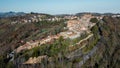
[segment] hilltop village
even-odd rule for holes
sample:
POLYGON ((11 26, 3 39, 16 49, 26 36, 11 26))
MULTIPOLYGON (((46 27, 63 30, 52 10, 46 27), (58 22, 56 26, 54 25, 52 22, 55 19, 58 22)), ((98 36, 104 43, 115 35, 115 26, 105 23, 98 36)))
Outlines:
MULTIPOLYGON (((22 51, 31 49, 35 47, 40 46, 43 44, 47 44, 52 42, 56 39, 59 39, 61 36, 65 39, 69 38, 70 39, 75 39, 82 36, 82 35, 87 34, 89 35, 87 39, 86 40, 90 38, 92 36, 93 36, 91 33, 90 29, 95 25, 96 25, 97 22, 103 18, 103 16, 94 16, 91 14, 85 14, 80 17, 74 16, 64 16, 63 18, 57 17, 52 17, 51 19, 51 17, 47 19, 41 19, 45 16, 43 15, 33 15, 29 16, 28 14, 25 18, 20 18, 20 20, 17 20, 18 18, 17 19, 13 18, 14 19, 13 22, 10 23, 15 24, 18 22, 21 23, 30 23, 35 22, 37 23, 39 21, 44 21, 42 20, 51 21, 56 21, 63 20, 63 19, 68 21, 64 22, 66 25, 67 26, 63 28, 68 30, 66 30, 66 31, 58 33, 57 35, 53 35, 47 36, 47 37, 40 40, 34 40, 28 41, 23 45, 20 46, 13 51, 8 55, 8 57, 12 57, 11 61, 12 60, 14 59, 14 53, 20 53, 22 51), (90 21, 92 19, 97 19, 97 21, 95 23, 90 21), (16 20, 18 21, 15 21, 16 20)), ((25 64, 33 63, 37 62, 35 58, 34 59, 30 58, 31 59, 24 63, 25 64)), ((83 41, 79 42, 79 45, 81 42, 83 41)), ((42 58, 44 57, 42 56, 41 56, 42 58)), ((41 59, 40 56, 39 59, 41 59)), ((23 42, 22 40, 21 42, 23 42)), ((76 44, 78 44, 77 42, 76 44)))
MULTIPOLYGON (((57 39, 62 36, 62 38, 63 36, 65 40, 67 38, 74 39, 80 37, 81 35, 85 33, 89 34, 90 32, 90 28, 94 26, 96 23, 94 23, 90 22, 90 19, 95 18, 95 17, 90 14, 86 14, 84 15, 80 18, 74 16, 70 17, 71 16, 67 17, 65 16, 66 19, 70 19, 66 22, 64 22, 68 25, 67 26, 63 28, 67 29, 68 29, 68 30, 64 32, 60 32, 60 33, 56 35, 52 35, 47 37, 40 40, 33 40, 35 41, 32 40, 25 43, 27 44, 22 45, 15 50, 16 53, 17 51, 17 53, 23 50, 30 49, 40 45, 48 43, 54 40, 55 39, 57 39)), ((52 17, 51 21, 57 20, 61 18, 55 18, 57 17, 53 18, 52 17)), ((102 19, 102 17, 97 17, 98 20, 102 19)), ((47 20, 49 20, 48 18, 47 20)), ((29 21, 28 23, 30 23, 29 21)))

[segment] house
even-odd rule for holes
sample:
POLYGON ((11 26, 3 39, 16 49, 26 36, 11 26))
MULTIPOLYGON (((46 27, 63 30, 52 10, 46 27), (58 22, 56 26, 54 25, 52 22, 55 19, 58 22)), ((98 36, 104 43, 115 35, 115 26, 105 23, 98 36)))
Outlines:
POLYGON ((78 28, 76 26, 80 24, 80 21, 76 20, 71 20, 67 22, 67 28, 72 31, 73 30, 75 29, 73 28, 78 28))
POLYGON ((47 55, 42 55, 44 56, 32 57, 30 58, 25 62, 22 64, 32 64, 41 63, 44 58, 44 61, 47 57, 47 55))

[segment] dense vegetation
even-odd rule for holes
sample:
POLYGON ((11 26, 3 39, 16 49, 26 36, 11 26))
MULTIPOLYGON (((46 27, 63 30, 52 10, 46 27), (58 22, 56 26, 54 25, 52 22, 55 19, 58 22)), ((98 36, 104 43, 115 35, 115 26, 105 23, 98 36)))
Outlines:
POLYGON ((94 55, 88 60, 86 64, 84 64, 83 68, 91 67, 96 68, 119 68, 120 66, 120 29, 119 31, 120 27, 120 18, 104 17, 102 21, 100 21, 98 25, 101 36, 101 38, 99 42, 100 43, 98 47, 98 49, 94 55))
POLYGON ((89 21, 93 23, 99 22, 98 21, 98 19, 97 18, 93 18, 89 21))

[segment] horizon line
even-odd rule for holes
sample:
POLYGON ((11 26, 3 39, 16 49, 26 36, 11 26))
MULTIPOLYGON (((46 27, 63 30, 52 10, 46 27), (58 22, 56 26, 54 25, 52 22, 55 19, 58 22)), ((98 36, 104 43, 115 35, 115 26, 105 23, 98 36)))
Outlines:
POLYGON ((120 14, 120 12, 94 12, 90 11, 82 12, 70 13, 58 13, 56 14, 44 12, 39 12, 31 11, 27 12, 21 11, 4 11, 0 12, 1 13, 6 13, 13 12, 17 13, 21 12, 26 13, 37 13, 41 14, 39 13, 44 14, 57 15, 66 14, 73 15, 79 13, 96 13, 103 14, 107 13, 116 14, 120 14))

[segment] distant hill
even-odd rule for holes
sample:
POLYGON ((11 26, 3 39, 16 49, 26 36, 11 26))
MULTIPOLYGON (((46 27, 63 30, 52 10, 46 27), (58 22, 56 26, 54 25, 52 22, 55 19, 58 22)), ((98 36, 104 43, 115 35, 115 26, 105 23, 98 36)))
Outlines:
POLYGON ((0 18, 13 17, 14 16, 25 15, 27 13, 21 12, 15 12, 9 11, 11 12, 0 12, 0 18))
POLYGON ((74 15, 79 16, 86 14, 91 14, 95 16, 105 15, 106 16, 119 15, 119 13, 95 13, 87 12, 83 12, 81 13, 77 13, 74 15))

